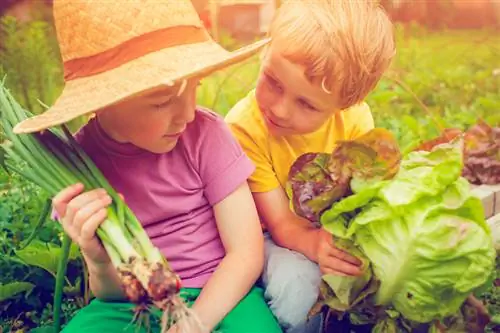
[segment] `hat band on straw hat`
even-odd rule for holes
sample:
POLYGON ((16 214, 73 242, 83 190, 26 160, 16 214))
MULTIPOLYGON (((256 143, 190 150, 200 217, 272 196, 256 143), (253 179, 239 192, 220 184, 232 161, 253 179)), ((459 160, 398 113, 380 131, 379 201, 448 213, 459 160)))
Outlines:
POLYGON ((211 40, 210 36, 205 29, 193 26, 176 26, 147 33, 129 40, 103 52, 88 57, 69 60, 64 63, 64 77, 66 81, 94 75, 111 70, 140 57, 167 48, 188 44, 205 42, 211 40))

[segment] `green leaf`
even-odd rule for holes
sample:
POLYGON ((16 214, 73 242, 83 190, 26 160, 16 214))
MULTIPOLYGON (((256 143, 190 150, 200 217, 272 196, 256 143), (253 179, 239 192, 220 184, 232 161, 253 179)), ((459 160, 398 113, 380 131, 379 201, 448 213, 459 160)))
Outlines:
POLYGON ((380 90, 376 92, 370 94, 370 100, 374 101, 375 103, 379 103, 383 104, 388 103, 399 95, 397 94, 398 93, 388 89, 385 90, 380 90))
POLYGON ((500 314, 494 314, 496 315, 492 316, 491 321, 492 323, 496 325, 500 325, 500 314))
POLYGON ((400 315, 400 313, 394 310, 389 309, 385 311, 390 318, 394 319, 399 317, 400 315))
MULTIPOLYGON (((481 201, 471 193, 468 182, 460 177, 462 161, 462 146, 456 142, 437 146, 432 152, 413 152, 404 157, 399 171, 393 179, 380 182, 375 186, 363 188, 358 192, 336 203, 322 215, 321 222, 325 229, 339 237, 353 240, 370 262, 374 274, 380 281, 380 287, 375 295, 375 305, 392 306, 406 318, 413 321, 424 323, 456 313, 468 295, 488 280, 494 265, 495 254, 490 231, 485 220, 481 201)), ((331 305, 338 306, 339 300, 332 299, 331 305)))
POLYGON ((401 119, 402 123, 407 126, 409 130, 411 130, 416 136, 420 135, 422 128, 422 126, 415 117, 412 117, 407 115, 403 115, 401 119))
POLYGON ((343 306, 351 306, 361 292, 367 285, 372 278, 372 274, 369 262, 365 255, 350 241, 345 239, 337 239, 335 242, 335 246, 339 249, 361 260, 362 264, 361 268, 363 273, 360 277, 353 276, 344 276, 329 274, 322 277, 331 289, 343 306))
POLYGON ((493 110, 500 110, 500 103, 497 97, 488 98, 486 97, 481 96, 477 98, 476 102, 482 106, 484 108, 485 108, 493 110))
POLYGON ((37 327, 29 331, 32 333, 53 333, 54 331, 54 327, 50 325, 48 326, 37 327))
POLYGON ((6 284, 0 284, 0 302, 4 301, 20 293, 28 291, 28 292, 32 290, 35 286, 34 284, 26 282, 22 282, 19 281, 6 284))
MULTIPOLYGON (((0 146, 0 167, 2 167, 8 174, 8 170, 6 164, 6 153, 4 149, 3 149, 1 145, 0 146)), ((0 138, 1 140, 1 135, 0 138)))
MULTIPOLYGON (((45 270, 56 277, 59 259, 62 253, 61 248, 52 243, 32 242, 24 249, 16 251, 16 255, 24 262, 29 265, 39 267, 45 270)), ((70 260, 76 260, 79 256, 78 248, 76 245, 72 245, 69 256, 70 260)))
POLYGON ((372 330, 371 332, 374 333, 397 333, 401 331, 399 329, 398 331, 397 323, 394 319, 390 318, 387 318, 383 320, 378 322, 372 330))

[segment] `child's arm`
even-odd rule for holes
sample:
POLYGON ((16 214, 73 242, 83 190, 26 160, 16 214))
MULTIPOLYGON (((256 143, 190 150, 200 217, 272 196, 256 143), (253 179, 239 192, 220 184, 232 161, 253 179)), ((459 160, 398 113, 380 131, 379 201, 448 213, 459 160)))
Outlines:
POLYGON ((106 218, 106 207, 111 203, 111 199, 102 188, 82 193, 84 189, 81 184, 76 184, 59 192, 53 199, 53 206, 56 212, 64 230, 74 242, 78 244, 81 250, 88 268, 90 288, 95 296, 101 299, 124 299, 125 296, 121 288, 119 279, 116 270, 113 266, 106 252, 99 241, 96 236, 96 231, 98 227, 106 218))
POLYGON ((334 247, 332 235, 322 229, 317 229, 308 221, 292 212, 289 206, 289 201, 283 189, 280 187, 272 191, 260 193, 254 193, 254 198, 260 217, 264 222, 274 241, 280 246, 302 253, 311 260, 318 263, 323 273, 327 273, 349 275, 357 275, 361 274, 359 267, 360 262, 355 258, 344 252, 334 247))
POLYGON ((309 221, 293 213, 289 208, 289 202, 285 192, 280 186, 272 191, 259 193, 253 193, 254 199, 260 216, 267 229, 270 233, 275 243, 280 246, 302 253, 310 259, 316 262, 318 261, 317 252, 319 229, 315 228, 309 221))
POLYGON ((260 275, 263 267, 264 254, 263 249, 263 237, 257 213, 251 193, 246 182, 219 203, 214 206, 215 215, 221 239, 226 250, 226 255, 203 289, 200 295, 194 304, 193 308, 204 325, 211 330, 228 314, 247 293, 260 275))
POLYGON ((95 296, 102 300, 125 300, 126 297, 122 288, 121 287, 121 282, 118 276, 116 268, 110 262, 105 265, 98 265, 87 259, 84 254, 84 257, 88 267, 89 277, 89 286, 95 296))

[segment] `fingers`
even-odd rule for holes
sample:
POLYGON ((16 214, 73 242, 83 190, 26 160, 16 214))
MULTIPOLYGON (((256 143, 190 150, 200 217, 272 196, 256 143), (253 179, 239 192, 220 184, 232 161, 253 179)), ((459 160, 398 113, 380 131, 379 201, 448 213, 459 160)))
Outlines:
POLYGON ((60 192, 52 199, 52 203, 55 210, 59 218, 63 218, 66 214, 67 204, 76 196, 82 192, 84 188, 83 184, 79 183, 68 187, 60 192))
POLYGON ((339 249, 334 246, 332 246, 329 250, 329 255, 338 259, 342 261, 344 261, 357 266, 361 265, 361 261, 357 258, 339 249))
MULTIPOLYGON (((88 196, 84 198, 81 198, 80 202, 79 202, 74 205, 78 205, 82 204, 75 214, 72 223, 77 229, 81 229, 83 224, 93 215, 102 209, 106 208, 112 201, 111 197, 105 194, 96 198, 93 196, 88 196)), ((79 200, 83 193, 81 196, 77 197, 79 200)))
POLYGON ((67 204, 66 211, 64 218, 65 221, 70 224, 75 224, 75 218, 77 214, 84 214, 82 215, 88 214, 86 206, 90 204, 95 201, 99 201, 107 195, 104 189, 97 189, 90 191, 86 192, 75 197, 67 204), (82 212, 82 210, 86 210, 82 212))
POLYGON ((361 261, 355 257, 344 251, 335 247, 332 235, 327 232, 320 231, 321 233, 321 237, 319 246, 318 261, 321 271, 325 274, 332 274, 348 276, 357 276, 362 274, 361 267, 361 261))
POLYGON ((85 222, 81 227, 79 235, 79 243, 85 247, 85 243, 90 242, 96 235, 96 230, 100 225, 107 217, 107 211, 105 208, 101 208, 92 214, 85 222))
POLYGON ((76 184, 59 192, 53 199, 53 205, 55 210, 60 217, 61 223, 64 229, 72 239, 82 247, 85 247, 85 244, 94 241, 96 230, 99 226, 107 217, 107 208, 112 202, 112 198, 108 195, 104 189, 96 189, 82 193, 84 189, 82 184, 76 184))
POLYGON ((319 265, 321 270, 324 274, 333 274, 345 276, 357 276, 362 275, 363 272, 361 271, 360 267, 334 257, 329 257, 319 265))
POLYGON ((329 275, 346 276, 352 276, 354 275, 347 274, 343 272, 336 270, 324 267, 320 267, 320 270, 323 275, 329 275))

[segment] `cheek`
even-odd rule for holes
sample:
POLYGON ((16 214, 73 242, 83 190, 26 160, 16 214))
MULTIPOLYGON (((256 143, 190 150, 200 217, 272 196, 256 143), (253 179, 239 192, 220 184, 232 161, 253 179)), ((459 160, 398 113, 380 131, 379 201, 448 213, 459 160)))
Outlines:
POLYGON ((152 137, 163 136, 169 130, 172 119, 170 112, 161 110, 160 111, 156 111, 148 117, 143 117, 145 118, 142 123, 142 131, 144 136, 152 137))
POLYGON ((262 110, 267 109, 272 105, 274 97, 273 97, 272 93, 268 87, 267 86, 263 79, 259 79, 257 83, 256 90, 256 99, 260 109, 262 110))
POLYGON ((166 134, 168 127, 167 121, 161 111, 155 111, 151 113, 146 113, 141 116, 137 117, 128 123, 124 129, 131 140, 140 142, 145 141, 151 138, 160 137, 166 134))
POLYGON ((294 128, 301 134, 306 134, 314 132, 321 128, 321 127, 327 120, 329 116, 321 114, 315 114, 311 112, 302 112, 300 117, 297 117, 294 122, 295 122, 294 128))

